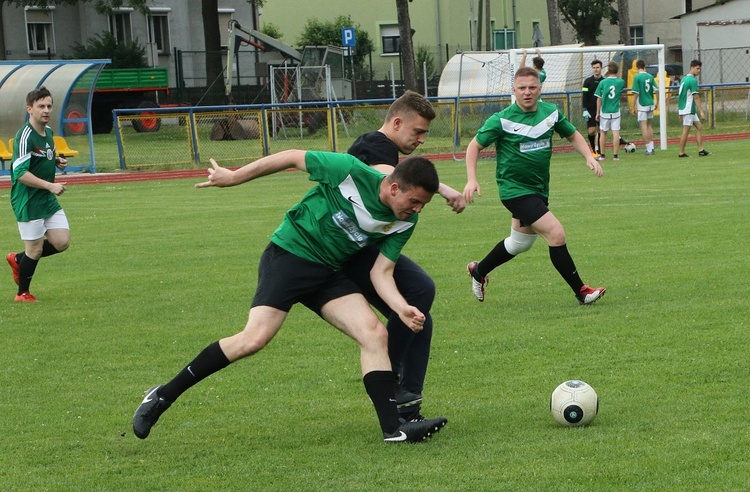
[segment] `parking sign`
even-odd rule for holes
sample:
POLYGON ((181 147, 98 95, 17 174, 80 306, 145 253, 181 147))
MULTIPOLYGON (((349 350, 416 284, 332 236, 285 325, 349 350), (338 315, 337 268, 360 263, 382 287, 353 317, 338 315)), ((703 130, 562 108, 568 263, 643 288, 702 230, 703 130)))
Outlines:
POLYGON ((342 46, 347 47, 353 47, 356 45, 355 34, 355 29, 352 27, 346 27, 342 28, 341 32, 342 46))

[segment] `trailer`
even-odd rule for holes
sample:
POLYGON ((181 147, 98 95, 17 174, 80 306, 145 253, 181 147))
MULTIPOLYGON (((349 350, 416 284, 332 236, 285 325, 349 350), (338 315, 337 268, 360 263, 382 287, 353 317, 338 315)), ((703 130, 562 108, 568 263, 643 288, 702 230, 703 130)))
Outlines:
MULTIPOLYGON (((66 123, 64 129, 66 135, 81 135, 87 133, 85 118, 89 116, 92 132, 96 134, 109 134, 113 128, 113 117, 112 113, 113 109, 152 108, 160 107, 159 94, 169 95, 168 70, 165 68, 153 67, 154 68, 102 69, 98 77, 91 101, 91 114, 88 113, 84 95, 91 86, 93 73, 86 73, 78 81, 64 112, 66 120, 74 120, 66 123)), ((132 121, 133 128, 138 132, 157 132, 161 125, 161 118, 144 118, 132 121)), ((145 110, 142 114, 154 114, 145 110)))

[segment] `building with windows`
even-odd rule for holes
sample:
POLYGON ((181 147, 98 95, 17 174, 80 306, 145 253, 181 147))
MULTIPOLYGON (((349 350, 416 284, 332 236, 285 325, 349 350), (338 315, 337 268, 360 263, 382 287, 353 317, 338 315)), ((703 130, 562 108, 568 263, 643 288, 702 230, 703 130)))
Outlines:
MULTIPOLYGON (((632 0, 628 1, 630 20, 630 44, 634 45, 655 44, 664 44, 667 63, 682 63, 683 57, 682 31, 678 16, 706 6, 715 3, 714 0, 632 0)), ((621 44, 619 26, 610 24, 605 18, 601 23, 602 34, 599 38, 600 44, 621 44)), ((564 42, 574 42, 576 37, 575 33, 569 25, 562 23, 564 42)))
MULTIPOLYGON (((149 65, 165 67, 170 70, 170 81, 176 81, 175 66, 179 65, 187 86, 205 84, 200 54, 204 49, 201 0, 155 0, 148 2, 149 12, 145 14, 126 6, 106 15, 97 13, 90 1, 71 6, 59 5, 46 8, 17 6, 8 2, 0 3, 4 59, 54 59, 73 55, 71 47, 106 31, 110 32, 121 42, 136 41, 145 46, 149 65), (176 52, 197 54, 178 63, 176 52)), ((480 19, 479 0, 421 0, 409 3, 415 53, 432 60, 433 72, 427 76, 436 75, 457 51, 497 50, 511 48, 530 48, 550 45, 546 0, 484 0, 490 7, 489 23, 480 19)), ((400 40, 395 0, 376 2, 366 0, 268 1, 263 8, 257 10, 245 0, 218 0, 219 27, 224 37, 230 19, 238 20, 246 28, 260 28, 265 24, 273 24, 281 34, 281 42, 299 48, 299 37, 310 19, 328 20, 347 15, 359 29, 367 30, 376 50, 368 57, 373 79, 400 79, 400 40)), ((710 0, 630 0, 631 43, 636 44, 662 44, 666 46, 667 63, 681 63, 683 59, 683 37, 685 30, 679 16, 715 4, 710 0)), ((602 24, 601 44, 619 44, 619 29, 605 20, 602 24)), ((576 43, 576 37, 571 27, 562 21, 563 44, 576 43)), ((253 71, 262 66, 255 57, 254 63, 245 62, 243 69, 253 71)), ((725 4, 746 4, 738 0, 727 0, 725 4)), ((243 45, 243 50, 254 49, 243 45)), ((712 15, 710 8, 705 15, 712 15)))
MULTIPOLYGON (((479 1, 424 0, 409 3, 411 27, 414 31, 413 40, 415 53, 422 52, 431 56, 438 71, 458 50, 469 51, 504 49, 518 47, 532 47, 541 34, 541 43, 546 46, 549 42, 546 0, 531 0, 523 2, 515 0, 494 0, 490 3, 489 46, 487 42, 487 24, 484 20, 479 26, 479 1)), ((390 78, 390 69, 394 64, 396 78, 400 78, 399 67, 400 40, 396 4, 393 0, 375 2, 364 0, 351 0, 347 2, 336 0, 317 0, 313 2, 292 2, 270 1, 260 10, 259 25, 272 24, 278 27, 285 43, 297 46, 300 35, 310 19, 331 20, 341 16, 349 16, 354 23, 367 32, 376 49, 371 55, 374 79, 390 78)))
MULTIPOLYGON (((130 7, 120 8, 108 15, 97 13, 91 3, 83 2, 78 5, 54 5, 49 7, 19 6, 4 1, 0 6, 2 13, 2 41, 4 45, 4 60, 35 60, 58 59, 73 56, 72 47, 78 44, 86 44, 88 40, 106 32, 111 32, 119 42, 136 41, 145 47, 149 66, 169 68, 171 81, 175 80, 174 49, 189 51, 205 51, 201 0, 156 0, 148 2, 149 9, 147 15, 130 7)), ((221 33, 224 38, 229 20, 233 18, 252 20, 254 9, 246 0, 220 0, 218 12, 221 33)), ((192 71, 200 72, 200 68, 191 66, 185 67, 188 72, 187 77, 192 78, 192 71)))

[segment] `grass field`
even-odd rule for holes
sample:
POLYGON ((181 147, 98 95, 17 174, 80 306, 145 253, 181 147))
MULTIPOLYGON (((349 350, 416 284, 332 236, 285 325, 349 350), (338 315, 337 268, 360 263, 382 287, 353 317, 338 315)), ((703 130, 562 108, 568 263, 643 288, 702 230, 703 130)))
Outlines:
MULTIPOLYGON (((375 414, 362 386, 357 346, 303 308, 295 308, 275 341, 259 354, 221 371, 187 392, 165 415, 145 442, 132 435, 131 418, 147 387, 167 381, 206 345, 243 327, 254 288, 258 256, 284 213, 311 185, 303 173, 282 173, 229 190, 193 190, 193 180, 71 186, 61 200, 71 222, 73 241, 69 252, 41 261, 31 290, 41 301, 30 306, 13 303, 14 286, 7 266, 0 277, 2 389, 0 393, 0 489, 6 491, 136 490, 393 491, 741 491, 750 483, 748 382, 750 338, 746 212, 750 206, 749 141, 711 142, 709 158, 675 159, 676 149, 647 158, 638 153, 605 163, 605 176, 598 180, 574 153, 554 156, 551 207, 566 227, 569 247, 585 282, 608 287, 608 295, 592 307, 580 307, 550 263, 542 240, 529 252, 493 272, 483 305, 472 298, 465 263, 480 258, 508 233, 509 217, 497 198, 492 161, 481 161, 483 197, 458 216, 436 198, 425 210, 406 253, 432 274, 439 291, 434 308, 435 334, 423 409, 426 416, 447 415, 450 424, 427 444, 389 445, 382 443, 375 414), (600 393, 601 412, 590 428, 568 429, 557 427, 547 409, 550 394, 560 381, 583 378, 600 393)), ((6 190, 0 190, 0 234, 6 252, 21 246, 6 190)), ((438 162, 441 180, 461 190, 465 181, 464 163, 438 162)))

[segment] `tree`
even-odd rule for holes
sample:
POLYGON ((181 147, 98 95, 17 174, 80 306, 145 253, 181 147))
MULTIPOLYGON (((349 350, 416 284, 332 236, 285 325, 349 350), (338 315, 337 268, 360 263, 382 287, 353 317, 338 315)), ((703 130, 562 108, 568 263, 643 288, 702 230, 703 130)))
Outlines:
POLYGON ((420 92, 417 81, 416 72, 415 57, 412 38, 414 32, 411 28, 408 4, 408 0, 396 0, 397 11, 397 15, 399 26, 400 44, 403 69, 403 74, 405 89, 420 92))
POLYGON ((560 14, 558 6, 558 0, 547 0, 548 19, 550 35, 550 45, 554 46, 562 44, 562 35, 560 21, 560 14))
POLYGON ((321 46, 332 45, 339 46, 341 43, 341 29, 347 27, 353 27, 355 30, 355 39, 356 47, 353 62, 356 68, 356 77, 361 79, 369 77, 369 73, 365 70, 365 63, 368 56, 374 48, 373 43, 367 31, 361 28, 359 24, 352 21, 351 17, 347 15, 338 17, 332 21, 322 21, 316 18, 308 19, 297 41, 297 46, 321 46))
POLYGON ((618 23, 618 11, 611 6, 613 0, 558 0, 558 5, 560 12, 567 23, 571 25, 576 32, 577 38, 587 45, 599 45, 598 37, 602 34, 601 23, 603 19, 607 18, 612 26, 618 23))
POLYGON ((627 45, 631 44, 630 28, 629 5, 629 0, 618 0, 619 32, 620 43, 627 45))
POLYGON ((136 41, 123 43, 119 43, 112 32, 104 31, 88 39, 86 46, 78 43, 72 46, 73 55, 72 59, 110 59, 111 61, 107 68, 143 68, 148 67, 145 47, 136 41))

